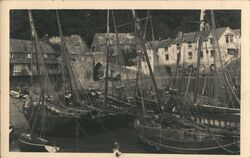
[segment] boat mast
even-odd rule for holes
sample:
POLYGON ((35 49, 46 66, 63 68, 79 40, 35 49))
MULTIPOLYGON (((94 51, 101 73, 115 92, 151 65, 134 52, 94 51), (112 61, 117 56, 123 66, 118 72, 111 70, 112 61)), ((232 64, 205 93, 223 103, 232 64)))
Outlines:
POLYGON ((154 33, 153 24, 152 15, 150 11, 150 21, 151 29, 152 39, 153 43, 155 41, 155 37, 154 33))
MULTIPOLYGON (((51 94, 56 95, 53 93, 53 89, 51 88, 51 84, 49 78, 43 55, 40 43, 38 37, 35 27, 35 24, 32 15, 31 10, 28 10, 29 21, 31 29, 32 36, 34 40, 35 50, 36 54, 37 70, 39 78, 40 87, 41 91, 40 93, 39 104, 41 101, 42 105, 42 116, 41 125, 42 123, 41 133, 39 133, 45 137, 44 129, 45 123, 45 108, 44 103, 46 100, 47 95, 51 94)), ((33 134, 36 122, 37 122, 37 115, 36 115, 33 122, 31 126, 31 134, 33 134)), ((31 121, 31 116, 30 119, 31 121)))
POLYGON ((150 62, 147 52, 145 45, 145 43, 143 39, 143 35, 141 31, 140 19, 136 16, 136 12, 133 10, 132 9, 132 13, 135 20, 136 27, 137 33, 139 37, 140 43, 142 47, 144 55, 145 56, 149 71, 151 79, 152 79, 153 84, 156 95, 157 106, 159 111, 160 113, 161 111, 161 99, 158 92, 158 89, 156 84, 156 80, 155 80, 152 68, 150 62))
MULTIPOLYGON (((233 96, 238 104, 239 105, 240 105, 240 101, 234 90, 231 85, 228 77, 223 66, 222 59, 219 47, 218 38, 215 29, 216 29, 214 13, 212 9, 211 12, 212 31, 213 43, 214 57, 215 73, 219 72, 218 69, 219 68, 221 67, 222 68, 223 76, 228 90, 233 96)), ((220 82, 221 82, 220 78, 219 80, 218 77, 220 75, 222 75, 222 74, 218 74, 218 75, 215 75, 215 83, 220 82)), ((215 90, 215 96, 218 96, 219 91, 217 90, 215 90)), ((219 86, 214 86, 217 88, 222 85, 217 85, 219 86)), ((220 84, 222 83, 218 83, 220 84)))
POLYGON ((203 37, 204 24, 204 20, 205 10, 201 10, 200 17, 200 28, 199 37, 198 44, 197 59, 197 64, 196 68, 197 67, 196 78, 195 89, 194 98, 194 102, 195 104, 197 100, 197 96, 199 88, 199 79, 200 63, 200 56, 202 47, 203 37))
MULTIPOLYGON (((117 55, 119 70, 121 72, 119 72, 121 75, 123 68, 124 65, 125 67, 125 63, 123 55, 121 49, 120 45, 120 41, 118 33, 117 26, 115 18, 114 12, 115 11, 111 10, 112 14, 112 18, 114 27, 115 34, 116 36, 116 41, 117 53, 118 51, 117 55)), ((122 80, 121 82, 122 78, 121 80, 122 76, 120 79, 120 85, 122 84, 122 80)), ((113 86, 112 89, 113 91, 113 86)))
POLYGON ((61 43, 60 45, 62 56, 63 61, 66 67, 66 71, 69 76, 69 79, 71 91, 73 97, 78 105, 83 106, 82 104, 82 100, 80 98, 79 89, 80 83, 78 83, 78 80, 77 80, 72 67, 69 58, 70 60, 70 58, 65 41, 62 31, 59 15, 58 11, 56 9, 56 13, 58 26, 60 37, 61 43))
POLYGON ((107 27, 106 42, 106 73, 105 77, 106 75, 105 80, 105 105, 107 105, 107 101, 108 85, 108 77, 109 79, 108 75, 109 77, 108 71, 109 73, 109 49, 110 41, 109 37, 110 39, 109 35, 110 31, 109 24, 109 10, 107 10, 107 27))
POLYGON ((121 53, 120 41, 117 28, 116 22, 114 14, 114 11, 112 10, 111 9, 113 22, 114 26, 114 29, 116 37, 116 40, 117 44, 116 42, 118 53, 119 63, 120 65, 124 65, 124 60, 122 52, 121 53))

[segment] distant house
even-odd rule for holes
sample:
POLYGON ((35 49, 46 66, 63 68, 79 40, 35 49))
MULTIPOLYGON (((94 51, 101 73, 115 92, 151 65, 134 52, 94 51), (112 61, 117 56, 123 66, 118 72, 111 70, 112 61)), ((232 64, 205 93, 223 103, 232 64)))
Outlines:
MULTIPOLYGON (((220 50, 222 61, 222 63, 224 63, 226 62, 236 55, 239 55, 239 44, 240 40, 238 36, 237 36, 233 30, 228 27, 226 27, 222 28, 216 29, 216 32, 218 40, 220 50)), ((208 38, 208 42, 207 42, 209 49, 210 53, 212 50, 212 41, 211 43, 212 37, 212 35, 211 32, 208 38)), ((212 54, 210 54, 209 63, 212 63, 214 55, 212 54)))
MULTIPOLYGON (((151 67, 153 72, 154 72, 155 66, 157 64, 158 56, 157 57, 158 53, 157 47, 159 43, 159 41, 149 41, 145 43, 145 45, 147 53, 151 67)), ((149 74, 149 71, 148 64, 147 64, 145 56, 143 55, 144 57, 142 59, 141 63, 142 67, 140 68, 142 68, 142 72, 146 74, 149 74)), ((142 55, 143 53, 141 50, 142 55)))
MULTIPOLYGON (((31 74, 35 75, 37 74, 36 65, 36 56, 35 49, 33 46, 32 42, 28 40, 14 39, 10 39, 10 76, 24 76, 31 75, 31 74)), ((42 49, 43 57, 45 61, 45 63, 48 67, 48 71, 50 74, 54 74, 59 72, 58 67, 58 62, 56 58, 56 54, 52 47, 48 44, 46 42, 40 41, 41 49, 42 49)))
MULTIPOLYGON (((184 63, 187 65, 196 65, 197 60, 198 42, 200 32, 196 32, 182 33, 180 32, 178 36, 174 40, 170 41, 170 39, 164 41, 158 45, 159 60, 159 64, 166 65, 171 65, 176 64, 178 58, 180 63, 184 63)), ((221 55, 223 63, 226 62, 236 54, 239 52, 239 36, 232 30, 228 27, 223 27, 225 28, 220 28, 216 29, 216 33, 218 40, 221 55)), ((200 54, 201 64, 202 66, 207 67, 213 63, 214 56, 212 40, 212 34, 211 32, 203 36, 203 41, 201 50, 200 54)))
POLYGON ((169 65, 167 64, 172 64, 176 63, 176 56, 174 56, 170 49, 171 49, 170 47, 173 41, 173 39, 167 38, 169 39, 159 41, 159 43, 157 47, 158 49, 158 64, 161 65, 165 65, 163 64, 169 65))
MULTIPOLYGON (((104 52, 106 51, 107 37, 107 33, 96 33, 94 36, 93 43, 92 41, 91 47, 91 51, 94 52, 104 52)), ((124 49, 129 48, 135 46, 135 38, 134 34, 130 33, 118 33, 119 39, 119 44, 121 47, 121 49, 124 49)), ((116 34, 114 33, 109 33, 109 41, 111 49, 113 49, 113 52, 115 56, 117 53, 117 43, 116 34)))

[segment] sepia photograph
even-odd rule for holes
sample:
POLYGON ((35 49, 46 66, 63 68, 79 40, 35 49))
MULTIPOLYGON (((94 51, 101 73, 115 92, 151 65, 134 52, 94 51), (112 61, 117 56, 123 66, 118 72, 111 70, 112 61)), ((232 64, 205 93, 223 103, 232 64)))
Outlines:
POLYGON ((113 153, 116 158, 122 157, 126 153, 164 154, 193 154, 240 155, 241 130, 241 96, 241 9, 204 9, 73 9, 9 9, 9 148, 9 152, 90 153, 113 153))

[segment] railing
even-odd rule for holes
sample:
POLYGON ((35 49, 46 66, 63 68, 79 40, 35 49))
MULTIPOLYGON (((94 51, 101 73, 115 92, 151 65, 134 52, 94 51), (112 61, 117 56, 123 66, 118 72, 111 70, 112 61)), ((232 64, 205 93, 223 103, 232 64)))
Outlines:
MULTIPOLYGON (((10 72, 10 76, 31 76, 32 75, 36 76, 38 74, 37 71, 33 71, 31 74, 31 71, 27 71, 25 72, 10 72)), ((61 74, 61 71, 57 70, 47 70, 48 74, 51 75, 57 75, 61 74)))
MULTIPOLYGON (((22 59, 18 58, 10 58, 10 63, 13 64, 17 63, 21 64, 24 63, 22 64, 28 63, 28 64, 32 62, 35 63, 36 63, 36 60, 33 58, 34 59, 30 58, 23 58, 25 59, 21 58, 22 59)), ((57 59, 55 58, 46 58, 48 59, 44 59, 45 63, 58 63, 57 59)))

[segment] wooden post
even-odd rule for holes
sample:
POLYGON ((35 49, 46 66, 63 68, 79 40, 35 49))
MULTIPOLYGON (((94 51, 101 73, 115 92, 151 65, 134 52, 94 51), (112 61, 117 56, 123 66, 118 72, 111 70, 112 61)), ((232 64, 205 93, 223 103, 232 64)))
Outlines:
POLYGON ((200 19, 200 31, 198 44, 197 59, 197 63, 196 67, 197 67, 196 78, 195 89, 194 98, 194 102, 195 104, 197 100, 197 96, 199 88, 199 77, 200 61, 200 55, 202 48, 203 36, 204 20, 204 10, 201 10, 200 19))
POLYGON ((137 32, 139 37, 138 37, 144 53, 144 57, 145 56, 148 67, 152 82, 153 82, 153 86, 155 90, 156 96, 157 106, 160 113, 161 111, 161 99, 159 95, 158 90, 156 83, 156 80, 155 80, 152 68, 150 62, 147 52, 146 47, 144 42, 142 33, 141 32, 141 27, 139 21, 139 20, 136 16, 136 14, 134 10, 132 10, 133 15, 135 20, 137 32))
POLYGON ((105 83, 105 105, 107 105, 107 97, 108 89, 108 85, 109 73, 108 75, 109 69, 109 41, 110 43, 109 35, 110 31, 109 33, 110 30, 109 25, 109 10, 107 10, 107 30, 106 43, 107 47, 106 48, 106 68, 105 83))

